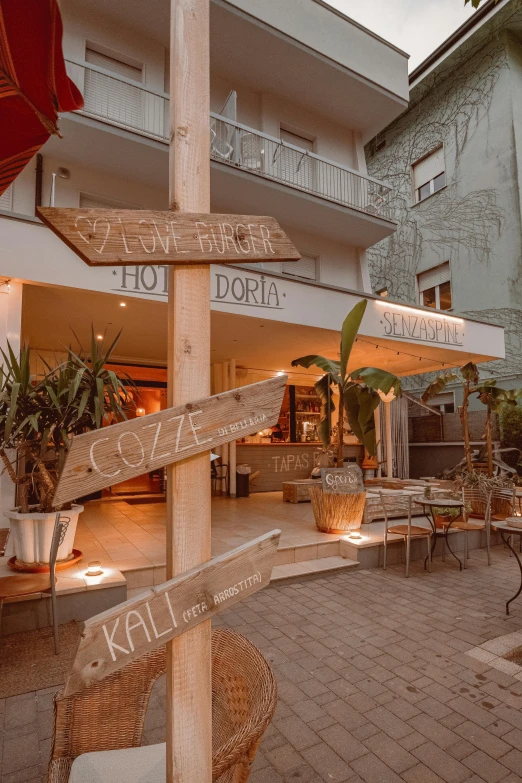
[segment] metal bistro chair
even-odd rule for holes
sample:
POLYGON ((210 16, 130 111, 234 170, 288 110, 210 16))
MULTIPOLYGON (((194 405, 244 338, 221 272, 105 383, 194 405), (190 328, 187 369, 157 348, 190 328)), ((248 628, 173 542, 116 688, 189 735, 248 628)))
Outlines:
POLYGON ((491 565, 491 552, 490 548, 491 528, 491 493, 477 488, 463 488, 462 493, 463 507, 462 520, 458 519, 452 524, 452 530, 457 530, 465 532, 465 543, 464 568, 466 568, 469 557, 468 533, 477 530, 485 531, 486 535, 487 561, 488 566, 491 565))
POLYGON ((227 463, 221 463, 221 457, 211 463, 212 492, 215 495, 217 491, 217 484, 220 483, 220 491, 223 492, 223 484, 225 489, 225 494, 229 496, 229 467, 227 463))
POLYGON ((56 599, 56 563, 59 546, 63 542, 70 520, 69 518, 61 516, 60 512, 57 512, 51 545, 49 565, 49 573, 40 573, 36 574, 22 573, 6 577, 0 578, 0 631, 3 605, 4 601, 8 598, 26 596, 38 593, 46 593, 50 591, 51 595, 52 617, 54 632, 55 653, 59 654, 59 642, 58 621, 56 599))
POLYGON ((383 567, 386 571, 387 563, 387 557, 388 535, 390 534, 402 536, 405 544, 405 576, 409 578, 409 569, 411 545, 411 540, 425 538, 427 542, 427 563, 428 571, 431 572, 431 540, 432 530, 418 525, 412 525, 412 495, 397 495, 389 496, 379 492, 384 515, 384 558, 383 567), (391 527, 388 526, 389 522, 388 511, 386 503, 387 499, 393 503, 393 512, 396 517, 398 511, 403 511, 407 519, 407 524, 396 524, 391 527))
MULTIPOLYGON (((507 517, 516 515, 517 502, 516 493, 516 488, 514 485, 513 488, 494 488, 491 492, 491 525, 495 528, 495 521, 505 521, 507 517)), ((513 546, 513 535, 510 538, 511 545, 513 546)), ((510 550, 510 557, 514 556, 510 550)), ((522 536, 521 538, 521 547, 522 545, 522 536)))

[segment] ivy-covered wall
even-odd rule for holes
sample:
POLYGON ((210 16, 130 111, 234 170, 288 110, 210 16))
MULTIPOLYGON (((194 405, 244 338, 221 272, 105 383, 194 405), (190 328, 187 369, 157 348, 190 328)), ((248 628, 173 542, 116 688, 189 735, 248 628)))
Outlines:
MULTIPOLYGON (((392 186, 394 217, 398 223, 397 233, 367 251, 373 290, 387 286, 391 298, 411 303, 417 301, 416 274, 446 261, 450 262, 454 311, 505 326, 507 360, 488 363, 487 373, 502 375, 522 374, 522 236, 519 171, 522 148, 522 45, 517 32, 522 30, 522 7, 514 1, 459 48, 412 90, 410 108, 378 137, 379 147, 385 139, 384 145, 377 153, 373 142, 366 149, 369 174, 392 186), (447 187, 418 204, 413 203, 411 167, 420 158, 442 143, 444 148, 447 187)), ((424 387, 427 377, 415 376, 409 386, 424 387)))

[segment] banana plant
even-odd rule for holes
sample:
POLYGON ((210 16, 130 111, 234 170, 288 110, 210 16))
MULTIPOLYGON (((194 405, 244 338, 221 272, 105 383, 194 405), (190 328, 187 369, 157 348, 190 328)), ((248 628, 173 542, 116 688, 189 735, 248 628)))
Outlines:
POLYGON ((495 378, 480 382, 480 375, 477 365, 472 362, 468 362, 456 373, 446 373, 438 377, 430 384, 422 395, 421 400, 426 403, 444 390, 449 383, 459 381, 463 387, 463 399, 459 412, 463 434, 466 465, 469 474, 473 473, 469 427, 469 401, 472 394, 477 394, 478 398, 486 407, 487 411, 485 432, 488 460, 488 475, 493 476, 493 452, 491 432, 491 412, 498 412, 503 405, 517 405, 517 401, 522 395, 522 390, 507 390, 497 387, 495 378))
POLYGON ((398 397, 401 392, 401 385, 398 377, 386 371, 372 367, 363 367, 347 373, 352 350, 367 306, 367 300, 363 300, 354 306, 343 322, 341 330, 340 361, 314 354, 301 357, 292 361, 292 366, 310 367, 315 366, 326 373, 314 386, 322 404, 320 422, 318 426, 318 434, 325 449, 331 445, 332 413, 336 408, 332 398, 332 387, 336 389, 339 402, 339 421, 337 451, 337 463, 343 465, 343 445, 344 421, 346 417, 352 431, 373 457, 376 452, 376 435, 374 413, 380 401, 378 391, 387 394, 392 388, 398 397))
POLYGON ((106 367, 119 338, 119 334, 106 351, 99 346, 93 332, 89 361, 81 352, 77 354, 70 349, 64 362, 53 368, 44 361, 46 372, 40 379, 31 374, 31 348, 23 345, 17 357, 9 343, 6 352, 1 350, 3 365, 0 369, 0 457, 8 474, 17 487, 21 512, 28 513, 30 503, 38 513, 53 511, 52 498, 74 435, 101 427, 103 423, 127 418, 127 411, 134 406, 135 386, 128 376, 122 379, 106 367), (8 453, 12 450, 17 457, 13 461, 8 453))

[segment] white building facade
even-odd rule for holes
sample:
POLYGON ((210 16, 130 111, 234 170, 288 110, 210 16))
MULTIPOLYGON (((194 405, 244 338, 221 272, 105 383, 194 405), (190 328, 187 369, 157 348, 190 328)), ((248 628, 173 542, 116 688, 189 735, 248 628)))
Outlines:
MULTIPOLYGON (((415 306, 411 308, 372 296, 367 249, 395 233, 390 185, 368 175, 363 146, 406 109, 408 97, 407 55, 319 0, 211 0, 211 91, 210 122, 211 208, 213 212, 274 215, 299 250, 303 260, 294 264, 213 266, 212 271, 212 361, 218 364, 232 360, 243 370, 242 383, 288 369, 293 358, 313 351, 337 356, 340 324, 351 307, 365 295, 369 304, 354 357, 354 366, 374 364, 403 375, 440 368, 452 356, 455 363, 470 357, 486 359, 503 357, 503 328, 415 306)), ((62 139, 52 138, 0 201, 0 345, 28 342, 44 356, 58 355, 77 338, 87 346, 91 328, 110 337, 123 329, 115 357, 123 366, 164 369, 167 345, 166 268, 161 266, 89 268, 35 218, 35 206, 166 209, 168 205, 168 4, 93 0, 63 0, 64 50, 68 72, 85 96, 84 110, 61 118, 62 139)), ((14 501, 6 489, 1 502, 4 507, 14 501)))

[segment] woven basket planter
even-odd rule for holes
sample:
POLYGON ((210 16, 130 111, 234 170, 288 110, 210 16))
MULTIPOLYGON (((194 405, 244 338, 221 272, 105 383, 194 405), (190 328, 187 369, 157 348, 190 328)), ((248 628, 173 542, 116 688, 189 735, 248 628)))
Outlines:
POLYGON ((343 534, 360 529, 363 519, 366 497, 366 492, 348 494, 324 492, 321 484, 308 486, 317 528, 323 532, 335 534, 343 534))

